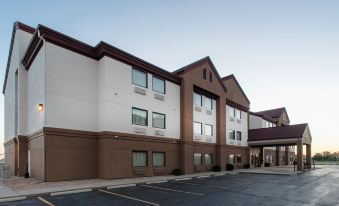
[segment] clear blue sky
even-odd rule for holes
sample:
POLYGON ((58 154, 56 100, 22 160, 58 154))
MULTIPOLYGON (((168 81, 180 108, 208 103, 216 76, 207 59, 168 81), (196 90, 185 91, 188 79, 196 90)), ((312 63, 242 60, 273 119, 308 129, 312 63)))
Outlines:
MULTIPOLYGON (((34 27, 38 24, 42 24, 92 45, 102 40, 168 70, 172 71, 207 55, 211 57, 221 76, 234 73, 251 101, 251 110, 255 111, 285 106, 293 123, 309 122, 313 138, 313 152, 326 150, 339 151, 338 109, 339 97, 339 0, 306 0, 262 1, 258 0, 236 1, 171 1, 165 2, 148 0, 124 1, 30 1, 1 1, 0 12, 0 79, 3 80, 9 47, 13 21, 20 21, 34 27)), ((3 134, 3 96, 0 100, 1 113, 0 134, 3 134)))

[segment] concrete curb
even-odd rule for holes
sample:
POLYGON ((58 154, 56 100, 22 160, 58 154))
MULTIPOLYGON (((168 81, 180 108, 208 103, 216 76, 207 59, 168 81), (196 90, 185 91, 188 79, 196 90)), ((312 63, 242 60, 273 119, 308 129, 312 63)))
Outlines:
POLYGON ((91 189, 81 189, 77 190, 72 190, 57 192, 50 193, 50 196, 53 196, 51 197, 56 196, 70 194, 80 193, 85 192, 90 192, 93 190, 91 189))
POLYGON ((198 179, 212 177, 210 175, 204 175, 206 176, 201 176, 195 177, 198 179))
POLYGON ((245 172, 239 171, 239 173, 246 174, 251 174, 266 175, 276 175, 291 176, 296 174, 281 173, 272 173, 258 172, 245 172))
POLYGON ((192 177, 187 177, 189 178, 182 178, 174 179, 174 181, 179 181, 192 180, 192 177))
POLYGON ((26 196, 18 196, 14 197, 10 197, 4 198, 0 198, 0 203, 8 202, 15 201, 23 200, 27 198, 26 196))
POLYGON ((115 185, 105 187, 108 189, 114 189, 118 188, 131 187, 136 186, 136 184, 123 184, 119 185, 115 185))
POLYGON ((160 180, 158 181, 146 182, 147 185, 152 184, 165 183, 169 181, 167 180, 160 180))

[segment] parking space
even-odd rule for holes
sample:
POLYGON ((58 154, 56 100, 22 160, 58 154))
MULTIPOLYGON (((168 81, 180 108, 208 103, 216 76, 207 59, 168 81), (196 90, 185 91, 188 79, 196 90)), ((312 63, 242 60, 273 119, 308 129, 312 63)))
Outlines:
POLYGON ((90 192, 56 196, 52 197, 49 195, 38 197, 32 197, 25 200, 0 204, 1 205, 87 205, 151 205, 155 206, 160 205, 298 205, 339 205, 339 199, 336 194, 339 192, 339 184, 330 180, 339 180, 339 174, 332 171, 321 173, 315 170, 314 173, 310 172, 295 176, 270 175, 250 174, 237 174, 213 177, 197 178, 181 181, 174 181, 152 184, 140 184, 130 187, 111 189, 95 189, 90 192))

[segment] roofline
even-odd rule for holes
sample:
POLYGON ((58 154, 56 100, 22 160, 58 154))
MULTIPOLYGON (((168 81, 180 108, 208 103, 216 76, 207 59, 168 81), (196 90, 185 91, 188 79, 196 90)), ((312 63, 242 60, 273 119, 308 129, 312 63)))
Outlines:
POLYGON ((249 130, 255 130, 268 129, 275 128, 284 127, 284 128, 288 127, 292 127, 301 125, 305 125, 305 128, 308 127, 308 123, 298 123, 300 124, 287 125, 276 127, 263 128, 251 129, 249 130))
POLYGON ((228 105, 236 108, 246 112, 249 112, 249 107, 246 107, 235 102, 231 100, 226 98, 226 105, 228 105))
MULTIPOLYGON (((255 112, 258 113, 265 112, 273 110, 283 109, 285 112, 287 116, 288 122, 290 122, 290 120, 287 112, 286 107, 281 107, 277 108, 271 109, 255 112)), ((273 117, 271 118, 275 118, 277 117, 273 117)))
POLYGON ((5 94, 5 93, 7 82, 9 70, 12 54, 15 38, 16 32, 18 29, 26 32, 29 33, 33 34, 35 31, 35 29, 34 28, 22 23, 18 21, 15 21, 13 25, 12 35, 11 39, 9 52, 7 62, 5 74, 4 80, 3 89, 2 93, 5 94))
POLYGON ((185 66, 179 69, 172 72, 173 74, 177 75, 181 75, 185 73, 190 71, 197 66, 207 61, 208 62, 209 62, 212 67, 212 69, 216 75, 218 80, 225 92, 227 92, 227 89, 222 81, 220 76, 210 57, 208 56, 205 57, 200 59, 185 66))
POLYGON ((28 47, 22 60, 22 64, 29 70, 30 66, 34 59, 36 55, 39 51, 43 43, 39 36, 37 30, 44 39, 44 40, 48 42, 72 51, 77 53, 88 57, 98 61, 103 57, 107 56, 132 66, 138 67, 163 78, 167 80, 177 84, 181 84, 181 78, 176 75, 133 55, 115 47, 105 42, 101 41, 94 47, 85 43, 49 28, 43 25, 38 25, 38 26, 28 47))
POLYGON ((253 112, 250 111, 249 114, 252 115, 263 118, 265 120, 275 123, 279 122, 278 121, 266 115, 262 114, 260 114, 253 112))
POLYGON ((240 89, 240 90, 249 104, 250 104, 250 100, 249 99, 244 91, 235 77, 234 74, 233 74, 226 76, 220 79, 223 81, 226 81, 230 79, 234 79, 235 82, 240 89))

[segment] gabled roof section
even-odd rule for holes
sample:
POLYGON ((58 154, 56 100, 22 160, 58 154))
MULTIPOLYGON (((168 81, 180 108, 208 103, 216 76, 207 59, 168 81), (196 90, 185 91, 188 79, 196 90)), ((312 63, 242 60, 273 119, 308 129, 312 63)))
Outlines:
POLYGON ((301 138, 304 136, 305 132, 308 128, 308 123, 303 123, 305 124, 300 124, 284 126, 267 128, 262 128, 249 130, 248 137, 248 141, 272 140, 285 139, 297 138, 301 138))
POLYGON ((206 63, 208 63, 215 74, 221 86, 226 93, 227 91, 227 90, 221 79, 221 78, 212 61, 209 56, 207 56, 203 58, 187 65, 179 69, 172 72, 174 74, 178 76, 179 76, 192 70, 196 68, 200 65, 206 63))
POLYGON ((277 122, 277 120, 271 117, 264 114, 261 114, 253 112, 249 112, 250 115, 252 115, 263 118, 265 120, 276 124, 277 122))
POLYGON ((94 47, 78 40, 56 31, 47 27, 39 24, 28 47, 22 60, 22 64, 25 65, 26 69, 28 70, 31 64, 42 45, 42 41, 38 34, 37 30, 40 32, 40 36, 46 41, 69 50, 96 60, 100 60, 103 56, 107 56, 132 66, 138 67, 174 83, 179 84, 181 83, 181 78, 172 73, 167 71, 144 60, 126 52, 111 45, 102 41, 94 47))
POLYGON ((7 63, 5 75, 3 87, 3 89, 2 93, 5 94, 6 87, 7 81, 10 65, 12 54, 15 38, 16 32, 18 29, 26 32, 29 33, 33 34, 35 31, 35 29, 18 21, 14 23, 12 33, 11 41, 10 46, 7 63))
POLYGON ((221 79, 224 84, 226 84, 226 82, 230 80, 234 80, 235 83, 246 100, 249 105, 250 103, 250 101, 246 94, 243 90, 239 83, 233 74, 226 76, 222 78, 221 79))
POLYGON ((279 108, 268 110, 266 110, 257 112, 255 113, 260 114, 268 116, 272 118, 278 118, 284 113, 285 113, 288 120, 289 122, 289 118, 285 107, 281 107, 283 108, 279 108))

